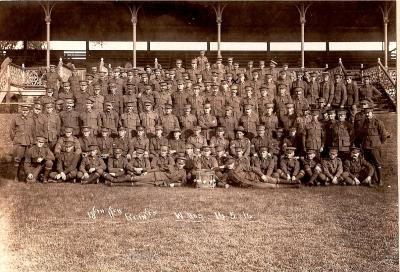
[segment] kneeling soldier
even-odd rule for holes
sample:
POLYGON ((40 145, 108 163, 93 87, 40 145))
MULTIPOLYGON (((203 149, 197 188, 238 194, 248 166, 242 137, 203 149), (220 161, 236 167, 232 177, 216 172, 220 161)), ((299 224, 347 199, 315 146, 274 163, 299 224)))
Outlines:
POLYGON ((307 156, 303 159, 301 160, 305 174, 305 181, 309 186, 320 185, 320 179, 325 180, 325 178, 322 173, 322 167, 320 161, 315 154, 319 153, 319 150, 313 149, 307 149, 307 156))
POLYGON ((343 172, 343 168, 341 159, 339 158, 338 157, 338 149, 336 148, 330 148, 329 154, 329 158, 322 161, 323 171, 324 176, 323 178, 325 185, 329 185, 329 181, 330 182, 335 185, 339 184, 344 180, 341 176, 343 172))
POLYGON ((342 177, 347 185, 358 185, 361 183, 372 187, 372 177, 374 173, 374 167, 361 156, 359 148, 354 147, 351 151, 351 159, 344 161, 344 172, 342 173, 342 177))
POLYGON ((99 157, 97 153, 98 149, 97 145, 90 145, 89 148, 89 152, 88 156, 84 157, 82 160, 77 176, 81 181, 82 184, 97 183, 99 182, 99 177, 103 175, 104 171, 106 168, 106 166, 103 160, 99 157))
POLYGON ((49 175, 53 165, 53 161, 55 160, 54 154, 50 150, 45 144, 48 140, 46 138, 37 136, 37 144, 29 148, 26 154, 25 159, 25 170, 27 174, 26 182, 30 183, 37 182, 38 177, 44 169, 43 183, 47 183, 49 175))
POLYGON ((80 155, 74 152, 74 148, 75 142, 71 140, 64 141, 64 148, 59 155, 57 159, 57 163, 56 172, 51 172, 50 175, 51 180, 54 182, 68 181, 71 180, 75 183, 75 179, 77 175, 77 168, 80 157, 80 155))

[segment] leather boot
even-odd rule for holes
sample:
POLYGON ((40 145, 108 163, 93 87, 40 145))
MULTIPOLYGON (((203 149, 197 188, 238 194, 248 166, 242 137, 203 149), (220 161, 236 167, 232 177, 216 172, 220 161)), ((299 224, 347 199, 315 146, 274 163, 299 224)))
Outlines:
POLYGON ((50 170, 45 169, 47 170, 44 171, 43 182, 44 183, 48 183, 49 178, 50 170))
POLYGON ((383 182, 382 178, 381 167, 377 167, 376 169, 377 177, 377 182, 379 186, 383 186, 383 182))

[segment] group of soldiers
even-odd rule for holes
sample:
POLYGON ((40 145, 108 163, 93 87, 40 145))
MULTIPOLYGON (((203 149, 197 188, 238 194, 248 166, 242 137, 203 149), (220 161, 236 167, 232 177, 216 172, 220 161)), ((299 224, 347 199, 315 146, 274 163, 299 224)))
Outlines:
POLYGON ((124 71, 118 67, 108 73, 93 67, 91 73, 87 72, 84 79, 80 78, 75 70, 67 81, 63 81, 52 64, 44 79, 47 94, 38 98, 33 105, 22 105, 20 114, 12 122, 10 134, 14 147, 15 178, 21 181, 32 182, 79 182, 83 184, 103 182, 109 186, 126 185, 175 186, 190 185, 198 181, 197 173, 205 170, 213 172, 218 186, 223 187, 231 186, 265 188, 278 184, 282 186, 298 186, 302 183, 311 186, 326 185, 382 185, 382 160, 381 147, 390 136, 383 123, 374 114, 374 100, 379 93, 370 82, 369 77, 364 77, 362 86, 358 86, 348 75, 344 80, 339 73, 332 80, 328 72, 321 73, 298 71, 295 78, 290 77, 286 65, 281 69, 276 68, 277 63, 271 59, 268 68, 262 60, 256 68, 252 61, 243 69, 229 57, 225 66, 219 57, 216 63, 210 64, 202 51, 200 56, 191 61, 191 68, 182 68, 182 60, 176 60, 176 66, 170 69, 154 68, 148 66, 141 70, 135 68, 124 71))

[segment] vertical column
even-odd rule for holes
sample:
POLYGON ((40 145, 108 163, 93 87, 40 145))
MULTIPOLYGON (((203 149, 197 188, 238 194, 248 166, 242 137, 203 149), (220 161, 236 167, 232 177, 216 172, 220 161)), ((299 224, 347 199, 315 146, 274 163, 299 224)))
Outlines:
POLYGON ((220 58, 222 57, 221 52, 221 33, 222 17, 223 11, 225 8, 227 4, 225 4, 221 6, 221 4, 219 1, 218 4, 212 6, 216 14, 217 30, 217 51, 218 49, 217 57, 220 58))
POLYGON ((384 64, 385 68, 388 68, 388 31, 389 15, 391 7, 391 4, 387 2, 382 6, 380 6, 381 13, 382 13, 384 28, 384 64))
POLYGON ((50 65, 50 32, 51 14, 53 9, 55 5, 55 3, 52 3, 48 1, 46 1, 45 4, 40 3, 43 9, 45 14, 46 30, 46 44, 47 48, 46 53, 46 65, 48 69, 50 65))
POLYGON ((306 13, 308 9, 310 6, 310 4, 305 7, 303 2, 301 4, 296 6, 299 12, 300 17, 301 31, 301 69, 304 70, 305 68, 305 55, 304 51, 305 35, 304 31, 305 27, 306 19, 306 13))
POLYGON ((137 44, 137 38, 136 29, 137 25, 138 17, 137 17, 139 9, 141 8, 141 6, 137 6, 134 4, 131 6, 129 6, 129 9, 131 13, 132 31, 133 50, 132 54, 133 60, 133 67, 136 68, 136 64, 137 56, 136 52, 137 44))

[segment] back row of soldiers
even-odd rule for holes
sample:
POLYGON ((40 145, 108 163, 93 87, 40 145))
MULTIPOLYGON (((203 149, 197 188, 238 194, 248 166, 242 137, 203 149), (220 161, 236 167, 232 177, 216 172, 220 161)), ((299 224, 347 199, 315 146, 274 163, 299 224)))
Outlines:
POLYGON ((303 80, 303 74, 299 72, 296 81, 290 81, 282 70, 275 81, 272 74, 256 68, 249 73, 241 71, 237 75, 229 69, 229 64, 222 69, 218 60, 211 73, 211 80, 202 78, 209 64, 204 62, 205 68, 191 76, 191 72, 200 63, 198 59, 192 63, 192 69, 184 70, 177 60, 177 67, 169 70, 149 69, 139 75, 137 70, 128 71, 126 78, 122 78, 118 69, 108 78, 101 72, 95 75, 87 74, 85 80, 76 80, 76 75, 72 76, 58 88, 60 80, 53 65, 46 76, 47 84, 46 95, 36 101, 31 112, 29 106, 22 107, 22 113, 12 122, 11 135, 15 149, 16 177, 23 167, 27 180, 36 181, 43 172, 43 181, 54 180, 80 180, 84 183, 97 182, 99 178, 104 178, 108 184, 121 184, 135 182, 166 184, 181 184, 193 180, 197 170, 205 169, 214 170, 221 184, 247 186, 244 182, 262 187, 266 183, 279 183, 298 184, 301 179, 309 185, 339 183, 355 184, 360 180, 372 185, 373 179, 381 185, 381 145, 389 135, 386 131, 382 122, 374 117, 372 101, 377 92, 366 77, 360 90, 354 82, 343 84, 340 75, 335 75, 335 82, 330 82, 328 73, 324 74, 322 82, 316 82, 316 73, 311 73, 311 82, 303 80), (352 156, 364 152, 366 160, 361 155, 353 162, 352 156), (356 172, 364 172, 369 174, 361 178, 356 172), (359 163, 358 171, 354 170, 353 163, 359 163), (341 160, 346 162, 345 172, 341 160))

